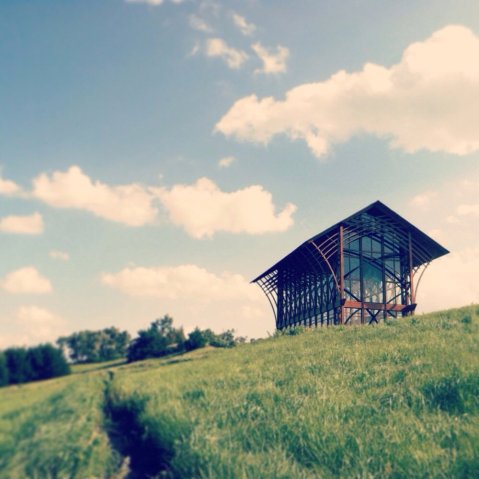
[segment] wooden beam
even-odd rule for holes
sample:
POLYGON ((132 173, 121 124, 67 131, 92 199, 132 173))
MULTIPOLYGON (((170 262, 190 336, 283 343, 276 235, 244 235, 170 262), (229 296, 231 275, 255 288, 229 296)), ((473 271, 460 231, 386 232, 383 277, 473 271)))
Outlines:
POLYGON ((389 311, 395 311, 402 312, 405 308, 409 308, 409 305, 395 304, 388 304, 369 302, 349 301, 345 301, 344 306, 346 308, 350 308, 361 309, 361 308, 374 310, 389 311))
POLYGON ((341 224, 339 227, 339 246, 340 278, 340 288, 339 295, 340 297, 339 323, 343 325, 344 319, 343 301, 344 299, 344 229, 341 224))

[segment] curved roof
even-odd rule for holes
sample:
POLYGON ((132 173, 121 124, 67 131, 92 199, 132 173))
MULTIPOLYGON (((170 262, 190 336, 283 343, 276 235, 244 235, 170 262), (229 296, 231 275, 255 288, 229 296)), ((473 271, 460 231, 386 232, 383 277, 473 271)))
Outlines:
POLYGON ((282 266, 292 269, 304 268, 306 263, 310 270, 324 271, 323 264, 327 258, 336 253, 339 240, 338 230, 340 226, 344 226, 344 239, 345 245, 362 235, 373 234, 379 230, 395 236, 398 242, 407 250, 409 242, 409 234, 412 242, 412 262, 414 267, 422 265, 450 252, 423 232, 378 200, 371 204, 306 241, 286 256, 256 278, 251 282, 256 282, 277 270, 282 266))

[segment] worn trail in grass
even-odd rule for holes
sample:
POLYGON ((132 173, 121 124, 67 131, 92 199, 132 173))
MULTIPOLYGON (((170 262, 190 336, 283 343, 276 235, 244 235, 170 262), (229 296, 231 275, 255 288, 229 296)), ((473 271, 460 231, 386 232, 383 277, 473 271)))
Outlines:
POLYGON ((72 477, 85 478, 109 477, 117 467, 117 463, 105 432, 102 411, 104 382, 100 375, 89 375, 75 376, 20 386, 9 387, 0 392, 0 477, 9 479, 42 478, 68 478, 72 477))
POLYGON ((374 327, 332 328, 269 339, 227 350, 201 350, 171 359, 146 361, 0 391, 0 477, 123 477, 129 472, 129 477, 224 478, 391 477, 479 477, 479 307, 466 308, 401 320, 374 327))

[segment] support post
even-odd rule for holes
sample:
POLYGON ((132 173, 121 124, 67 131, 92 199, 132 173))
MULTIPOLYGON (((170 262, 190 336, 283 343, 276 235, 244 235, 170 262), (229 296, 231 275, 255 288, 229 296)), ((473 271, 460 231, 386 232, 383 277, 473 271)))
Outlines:
POLYGON ((359 267, 360 275, 360 291, 361 313, 361 324, 364 324, 365 320, 364 296, 364 272, 363 249, 363 239, 361 236, 359 239, 359 255, 360 269, 359 267))
POLYGON ((385 257, 384 234, 385 233, 381 232, 381 260, 382 282, 382 301, 384 305, 383 317, 383 321, 386 320, 387 314, 386 306, 387 302, 387 291, 386 284, 385 257))
POLYGON ((283 270, 280 268, 278 268, 277 296, 277 329, 283 329, 284 325, 284 285, 283 270))
POLYGON ((340 300, 339 323, 342 324, 344 323, 344 305, 343 307, 344 301, 344 229, 343 225, 340 225, 339 230, 339 238, 340 252, 339 250, 340 258, 340 300))
MULTIPOLYGON (((413 261, 412 238, 410 231, 408 234, 409 258, 409 269, 410 289, 409 293, 410 299, 410 305, 415 304, 414 278, 413 261)), ((412 310, 410 315, 414 315, 414 310, 412 310)))

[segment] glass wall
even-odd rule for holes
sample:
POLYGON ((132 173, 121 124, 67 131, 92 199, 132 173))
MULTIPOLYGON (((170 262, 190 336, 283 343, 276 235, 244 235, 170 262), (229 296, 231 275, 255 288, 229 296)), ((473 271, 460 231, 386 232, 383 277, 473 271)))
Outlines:
POLYGON ((353 301, 376 303, 401 304, 401 251, 393 235, 371 235, 357 238, 345 245, 344 254, 344 279, 346 300, 353 301))

